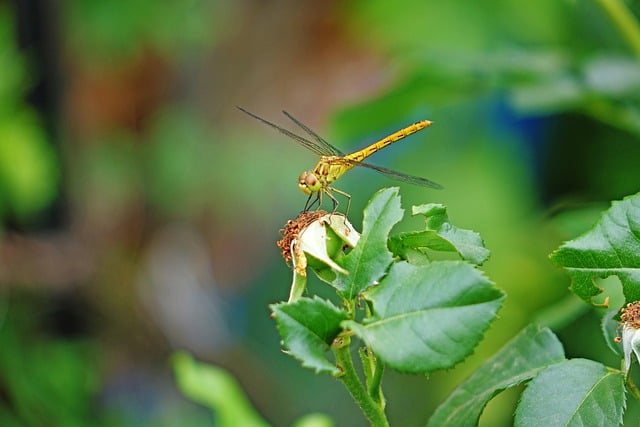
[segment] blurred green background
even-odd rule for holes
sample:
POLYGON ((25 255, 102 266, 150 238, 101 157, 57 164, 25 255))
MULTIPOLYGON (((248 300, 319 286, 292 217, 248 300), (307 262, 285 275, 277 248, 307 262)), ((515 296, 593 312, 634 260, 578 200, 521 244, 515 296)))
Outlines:
MULTIPOLYGON (((435 125, 372 157, 373 163, 430 178, 446 187, 443 192, 402 185, 403 207, 430 202, 445 203, 453 224, 480 232, 493 254, 483 269, 509 295, 496 323, 474 355, 456 369, 424 378, 386 372, 385 388, 392 425, 420 426, 458 383, 529 321, 538 319, 553 326, 564 342, 568 357, 590 357, 618 368, 620 359, 608 350, 598 328, 598 313, 568 295, 568 278, 550 264, 546 256, 562 242, 587 229, 610 201, 638 191, 640 180, 640 43, 638 24, 640 1, 588 0, 405 1, 212 1, 151 0, 67 1, 28 0, 0 4, 0 426, 206 426, 214 422, 209 412, 178 394, 168 360, 175 350, 184 349, 235 374, 260 412, 275 425, 288 425, 304 414, 319 411, 329 414, 339 426, 367 424, 339 382, 314 374, 283 353, 267 305, 287 298, 291 275, 275 247, 281 226, 300 211, 306 198, 295 186, 299 172, 314 165, 316 158, 283 136, 238 112, 236 105, 291 128, 280 111, 287 110, 344 151, 358 148, 419 119, 431 119, 435 125)), ((367 170, 353 170, 337 186, 353 195, 351 212, 356 225, 364 204, 379 187, 398 184, 367 170)), ((510 425, 517 393, 510 392, 491 402, 481 420, 482 426, 510 425)))

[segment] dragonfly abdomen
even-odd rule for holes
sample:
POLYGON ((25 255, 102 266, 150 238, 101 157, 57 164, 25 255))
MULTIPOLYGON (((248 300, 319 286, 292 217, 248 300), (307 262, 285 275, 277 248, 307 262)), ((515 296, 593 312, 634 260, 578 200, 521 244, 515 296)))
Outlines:
POLYGON ((345 158, 349 160, 358 162, 363 160, 381 149, 425 128, 431 125, 433 123, 428 120, 423 120, 408 126, 390 135, 381 140, 353 153, 346 155, 345 158))

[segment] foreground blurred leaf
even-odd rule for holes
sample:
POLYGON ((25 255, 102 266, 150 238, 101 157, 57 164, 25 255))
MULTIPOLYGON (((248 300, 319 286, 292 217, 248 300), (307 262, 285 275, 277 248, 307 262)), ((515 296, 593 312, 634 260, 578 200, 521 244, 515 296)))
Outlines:
POLYGON ((330 344, 341 330, 340 323, 347 318, 346 312, 340 310, 327 301, 322 300, 317 297, 313 299, 301 298, 292 303, 283 303, 271 305, 279 331, 285 346, 291 354, 302 362, 303 366, 312 368, 317 372, 328 372, 335 375, 339 373, 336 365, 325 358, 325 353, 330 350, 330 344))
POLYGON ((363 230, 359 241, 355 248, 346 256, 341 264, 350 274, 337 274, 333 285, 348 300, 355 298, 361 291, 372 285, 381 278, 392 261, 392 255, 387 246, 388 235, 392 227, 403 217, 403 210, 400 206, 399 189, 396 187, 379 190, 370 201, 364 211, 363 230))
POLYGON ((227 371, 217 367, 197 362, 188 354, 184 352, 178 352, 172 356, 172 362, 178 386, 183 393, 192 400, 208 407, 215 412, 217 421, 216 426, 227 427, 243 426, 250 427, 263 427, 269 425, 256 412, 237 382, 227 371))
POLYGON ((344 322, 345 327, 353 330, 384 361, 396 370, 415 373, 427 373, 440 369, 450 368, 470 354, 481 339, 490 322, 494 319, 504 297, 503 293, 470 264, 458 261, 442 261, 420 266, 416 266, 403 262, 395 264, 379 285, 365 292, 365 298, 372 301, 374 314, 372 321, 363 325, 352 321, 344 322))
POLYGON ((426 219, 426 230, 414 232, 401 233, 391 238, 389 245, 393 252, 402 256, 409 249, 429 248, 436 251, 457 252, 464 259, 478 265, 482 264, 489 257, 490 251, 484 247, 482 239, 479 234, 470 230, 466 230, 455 227, 449 222, 445 205, 439 204, 428 204, 413 207, 412 215, 423 214, 426 219))
POLYGON ((536 326, 529 326, 508 343, 494 356, 483 364, 477 371, 455 390, 443 404, 439 407, 431 418, 428 425, 433 426, 455 425, 456 426, 476 426, 482 411, 490 399, 503 390, 516 385, 533 377, 542 369, 551 364, 556 363, 564 359, 564 353, 561 344, 555 335, 547 328, 542 329, 536 326))
POLYGON ((625 395, 624 380, 622 372, 610 369, 599 363, 583 359, 573 359, 550 366, 533 379, 524 392, 516 412, 515 425, 520 426, 616 426, 621 424, 625 406, 625 395))
POLYGON ((590 303, 592 297, 599 294, 602 290, 594 284, 594 279, 615 275, 620 279, 625 297, 628 302, 640 300, 640 195, 637 194, 612 203, 612 207, 607 211, 590 231, 575 239, 565 243, 550 255, 551 260, 557 265, 563 267, 572 278, 571 290, 586 301, 590 303))

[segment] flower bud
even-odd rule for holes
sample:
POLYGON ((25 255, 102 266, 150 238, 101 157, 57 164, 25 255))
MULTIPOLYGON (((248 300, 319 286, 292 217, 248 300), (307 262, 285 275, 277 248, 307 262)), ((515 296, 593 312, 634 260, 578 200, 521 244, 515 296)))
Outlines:
POLYGON ((627 375, 629 371, 632 359, 632 351, 635 355, 637 360, 640 360, 640 302, 636 302, 632 303, 628 303, 626 307, 622 309, 621 319, 622 329, 622 340, 624 356, 624 367, 625 375, 627 375))

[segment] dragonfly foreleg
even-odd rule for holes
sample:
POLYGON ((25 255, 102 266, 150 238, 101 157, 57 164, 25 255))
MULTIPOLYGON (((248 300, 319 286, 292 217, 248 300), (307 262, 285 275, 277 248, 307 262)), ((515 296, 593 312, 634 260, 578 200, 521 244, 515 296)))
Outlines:
POLYGON ((306 212, 312 209, 313 206, 317 203, 318 203, 318 208, 320 208, 321 204, 321 196, 320 192, 316 192, 318 193, 311 193, 307 199, 307 200, 303 209, 303 212, 306 212), (312 200, 313 197, 313 202, 312 200))

